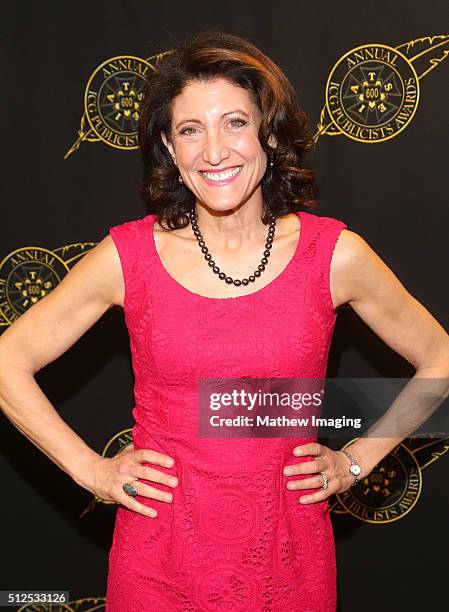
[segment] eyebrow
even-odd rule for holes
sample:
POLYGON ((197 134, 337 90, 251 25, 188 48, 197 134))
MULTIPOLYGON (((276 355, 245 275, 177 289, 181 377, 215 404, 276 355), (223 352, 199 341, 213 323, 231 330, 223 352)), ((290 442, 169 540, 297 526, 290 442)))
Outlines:
MULTIPOLYGON (((244 111, 240 109, 236 109, 225 113, 220 117, 223 118, 231 114, 238 113, 240 113, 244 115, 249 118, 251 117, 244 111)), ((200 123, 202 122, 196 119, 184 119, 178 123, 175 127, 175 129, 178 129, 183 123, 190 122, 196 123, 200 123)))

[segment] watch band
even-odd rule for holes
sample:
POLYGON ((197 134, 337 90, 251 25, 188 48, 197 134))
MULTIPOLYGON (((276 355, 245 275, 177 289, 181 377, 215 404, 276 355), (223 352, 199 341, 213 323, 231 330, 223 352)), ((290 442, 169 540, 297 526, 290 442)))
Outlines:
POLYGON ((350 485, 353 486, 359 481, 361 472, 361 467, 357 462, 352 454, 347 449, 343 449, 343 451, 351 462, 349 469, 350 474, 354 477, 354 482, 350 485))

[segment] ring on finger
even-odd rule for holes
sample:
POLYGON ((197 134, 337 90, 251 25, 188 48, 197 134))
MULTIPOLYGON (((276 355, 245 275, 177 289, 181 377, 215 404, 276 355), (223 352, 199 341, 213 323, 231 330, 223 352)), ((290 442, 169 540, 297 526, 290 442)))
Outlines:
POLYGON ((328 488, 328 479, 324 473, 325 472, 319 472, 321 475, 323 479, 323 483, 320 488, 324 490, 328 488))
POLYGON ((132 497, 136 497, 137 493, 137 488, 136 490, 135 483, 138 481, 136 480, 130 483, 124 483, 122 487, 125 493, 130 496, 132 497))

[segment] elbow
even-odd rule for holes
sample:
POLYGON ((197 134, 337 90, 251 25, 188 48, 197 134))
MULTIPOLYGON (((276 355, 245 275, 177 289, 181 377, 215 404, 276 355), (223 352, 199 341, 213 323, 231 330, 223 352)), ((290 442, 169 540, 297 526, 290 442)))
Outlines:
POLYGON ((0 338, 0 380, 9 372, 13 370, 23 372, 34 376, 35 371, 28 359, 9 347, 7 343, 0 338))
POLYGON ((435 378, 449 378, 449 346, 444 348, 434 356, 432 360, 419 365, 416 368, 417 373, 425 372, 427 377, 433 376, 435 378))

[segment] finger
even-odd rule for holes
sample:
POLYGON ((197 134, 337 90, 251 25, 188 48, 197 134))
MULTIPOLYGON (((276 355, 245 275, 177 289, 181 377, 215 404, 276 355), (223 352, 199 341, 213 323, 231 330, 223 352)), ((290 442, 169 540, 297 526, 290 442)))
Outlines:
POLYGON ((296 447, 293 449, 293 453, 295 456, 316 455, 320 453, 322 448, 322 445, 318 443, 308 443, 296 447))
POLYGON ((314 473, 318 472, 323 471, 328 467, 322 460, 314 460, 310 461, 285 466, 284 471, 284 475, 288 476, 302 474, 314 473))
POLYGON ((306 462, 297 465, 299 469, 299 473, 307 474, 316 473, 324 471, 329 467, 325 461, 319 459, 306 462))
POLYGON ((141 496, 150 498, 169 503, 172 501, 173 497, 172 493, 166 492, 141 482, 135 482, 134 485, 137 490, 137 494, 141 496))
POLYGON ((167 467, 171 467, 174 463, 174 459, 171 457, 160 452, 149 449, 140 449, 135 452, 135 458, 139 463, 148 462, 167 467))
POLYGON ((326 492, 322 492, 300 496, 298 500, 300 504, 310 504, 324 501, 331 495, 326 491, 326 492))
MULTIPOLYGON (((139 496, 146 497, 159 500, 159 501, 170 502, 172 501, 172 494, 156 488, 150 485, 148 485, 138 480, 134 480, 133 484, 139 496)), ((128 476, 127 480, 125 482, 129 482, 131 477, 128 476)), ((123 487, 124 482, 122 486, 123 487)))
POLYGON ((287 483, 287 489, 292 490, 296 490, 317 488, 321 488, 323 484, 323 479, 321 475, 319 475, 312 478, 301 479, 299 480, 292 480, 287 483))
POLYGON ((164 484, 172 488, 178 486, 178 480, 175 476, 161 472, 153 468, 141 465, 137 465, 139 466, 132 467, 130 471, 133 477, 158 483, 164 484))
POLYGON ((128 495, 121 490, 121 493, 118 494, 117 498, 120 504, 129 509, 133 511, 149 517, 154 518, 157 516, 157 511, 153 508, 146 506, 138 501, 133 497, 128 495))

